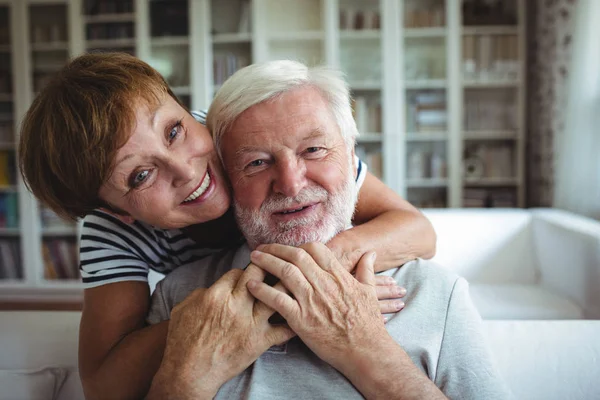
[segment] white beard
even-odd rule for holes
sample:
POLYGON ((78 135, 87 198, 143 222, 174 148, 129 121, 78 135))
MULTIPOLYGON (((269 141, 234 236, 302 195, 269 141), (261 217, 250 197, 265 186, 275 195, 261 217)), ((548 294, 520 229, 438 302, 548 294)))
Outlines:
POLYGON ((299 246, 306 243, 313 242, 326 243, 338 233, 346 229, 350 226, 357 199, 357 192, 353 174, 348 174, 348 178, 337 193, 330 193, 320 186, 309 187, 304 189, 295 197, 291 198, 278 194, 274 194, 265 200, 259 210, 245 209, 234 203, 235 214, 238 224, 252 250, 261 244, 277 243, 293 246, 299 246), (270 221, 271 215, 278 210, 293 208, 295 205, 304 204, 313 202, 320 202, 324 212, 302 218, 297 218, 291 221, 277 223, 270 221))

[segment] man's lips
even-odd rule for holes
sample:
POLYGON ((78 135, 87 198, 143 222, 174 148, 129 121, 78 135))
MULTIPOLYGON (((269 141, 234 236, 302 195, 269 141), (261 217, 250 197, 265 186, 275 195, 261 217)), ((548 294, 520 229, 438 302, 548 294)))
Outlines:
POLYGON ((313 203, 302 205, 295 206, 291 207, 278 211, 277 211, 272 214, 276 219, 281 220, 290 220, 296 218, 305 216, 310 213, 314 211, 320 203, 316 202, 318 203, 313 203))

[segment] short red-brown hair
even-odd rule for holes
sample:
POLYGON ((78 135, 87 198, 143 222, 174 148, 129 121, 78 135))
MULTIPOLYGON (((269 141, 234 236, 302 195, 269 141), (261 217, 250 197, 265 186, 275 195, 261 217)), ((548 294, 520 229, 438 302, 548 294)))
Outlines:
POLYGON ((83 217, 94 209, 107 206, 98 196, 99 188, 110 176, 117 150, 126 143, 135 125, 135 110, 141 104, 151 106, 157 104, 166 93, 177 100, 162 76, 145 62, 126 53, 90 53, 75 58, 62 68, 35 99, 25 116, 21 127, 19 149, 19 167, 26 185, 36 197, 61 216, 73 219, 83 217))

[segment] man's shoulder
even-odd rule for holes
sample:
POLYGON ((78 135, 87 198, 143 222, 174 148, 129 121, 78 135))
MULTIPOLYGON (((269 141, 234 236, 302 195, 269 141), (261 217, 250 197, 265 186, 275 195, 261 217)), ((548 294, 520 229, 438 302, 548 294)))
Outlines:
POLYGON ((161 281, 157 287, 161 292, 162 297, 173 306, 183 300, 189 293, 198 288, 208 288, 228 271, 234 268, 243 268, 248 264, 249 253, 245 244, 236 249, 224 249, 209 255, 203 258, 181 266, 170 273, 161 281))

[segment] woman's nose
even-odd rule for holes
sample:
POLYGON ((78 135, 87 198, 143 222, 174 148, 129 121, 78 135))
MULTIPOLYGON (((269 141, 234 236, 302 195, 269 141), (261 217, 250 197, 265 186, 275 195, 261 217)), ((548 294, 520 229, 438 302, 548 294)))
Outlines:
POLYGON ((196 175, 196 171, 194 167, 194 163, 191 162, 191 159, 186 159, 175 157, 173 157, 169 163, 173 178, 173 186, 178 187, 182 186, 189 183, 196 175))

